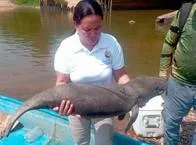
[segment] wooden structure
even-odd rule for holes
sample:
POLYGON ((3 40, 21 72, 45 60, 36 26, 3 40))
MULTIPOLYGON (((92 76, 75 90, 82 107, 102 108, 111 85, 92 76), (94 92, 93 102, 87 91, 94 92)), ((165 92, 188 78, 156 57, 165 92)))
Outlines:
POLYGON ((63 10, 67 9, 67 1, 65 0, 40 0, 40 7, 43 8, 54 8, 63 10))
POLYGON ((74 8, 80 0, 68 0, 67 8, 72 11, 73 11, 74 8))
MULTIPOLYGON (((44 8, 49 7, 55 7, 63 9, 67 9, 73 11, 73 10, 76 5, 80 0, 40 0, 40 7, 42 8, 46 7, 44 8)), ((98 1, 102 7, 104 11, 112 11, 112 0, 98 0, 98 1)))
POLYGON ((111 0, 99 0, 99 2, 101 5, 104 11, 108 11, 108 9, 111 13, 112 9, 112 5, 113 1, 111 0))
MULTIPOLYGON (((109 11, 107 10, 112 11, 112 0, 97 0, 100 4, 102 7, 104 11, 109 11)), ((72 11, 76 5, 80 0, 68 0, 68 4, 67 5, 68 9, 72 11)))
POLYGON ((171 23, 172 19, 173 19, 177 12, 178 11, 175 11, 171 12, 161 15, 156 18, 155 22, 160 23, 168 24, 171 23))
MULTIPOLYGON (((181 4, 181 1, 173 0, 174 1, 166 0, 97 0, 101 5, 104 11, 112 11, 112 9, 147 9, 164 8, 172 8, 176 7, 181 4)), ((80 0, 40 0, 40 5, 41 7, 48 6, 58 7, 62 8, 66 8, 70 10, 73 10, 76 5, 80 0)))

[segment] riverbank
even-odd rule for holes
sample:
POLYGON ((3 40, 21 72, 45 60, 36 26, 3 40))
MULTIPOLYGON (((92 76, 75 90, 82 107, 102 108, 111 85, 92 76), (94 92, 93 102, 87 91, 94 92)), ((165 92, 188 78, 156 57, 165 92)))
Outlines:
POLYGON ((9 0, 0 0, 0 12, 5 11, 13 10, 14 9, 19 6, 17 6, 17 5, 13 3, 9 0))

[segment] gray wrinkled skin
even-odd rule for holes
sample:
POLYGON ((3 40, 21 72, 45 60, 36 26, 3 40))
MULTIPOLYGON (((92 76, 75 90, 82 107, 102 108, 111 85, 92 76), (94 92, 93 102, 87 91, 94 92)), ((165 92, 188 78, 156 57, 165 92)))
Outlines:
MULTIPOLYGON (((110 117, 125 114, 131 110, 133 106, 137 105, 139 100, 142 99, 146 103, 153 97, 162 94, 165 90, 167 86, 167 81, 157 77, 145 76, 139 76, 134 79, 123 85, 94 85, 86 84, 70 83, 66 85, 62 85, 53 87, 54 88, 49 89, 37 94, 31 98, 25 101, 11 116, 5 129, 1 133, 1 137, 9 135, 10 130, 16 121, 21 115, 30 110, 47 107, 52 108, 56 106, 59 106, 62 100, 70 100, 74 106, 75 112, 83 117, 91 118, 102 117, 110 117)), ((136 112, 134 117, 134 121, 137 117, 137 113, 136 112)), ((126 130, 130 129, 127 126, 126 130)), ((129 125, 132 124, 133 120, 129 125)))

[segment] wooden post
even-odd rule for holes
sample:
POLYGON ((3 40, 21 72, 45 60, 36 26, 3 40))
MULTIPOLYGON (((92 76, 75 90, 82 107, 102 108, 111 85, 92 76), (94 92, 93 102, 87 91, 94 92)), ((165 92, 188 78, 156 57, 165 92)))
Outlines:
POLYGON ((110 0, 110 12, 112 12, 112 0, 110 0))
POLYGON ((104 0, 104 11, 107 11, 107 0, 104 0))

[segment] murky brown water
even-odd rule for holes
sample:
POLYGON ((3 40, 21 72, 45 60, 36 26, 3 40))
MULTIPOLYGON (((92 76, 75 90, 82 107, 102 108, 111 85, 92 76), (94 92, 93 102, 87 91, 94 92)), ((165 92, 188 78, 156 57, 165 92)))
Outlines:
MULTIPOLYGON (((61 41, 73 31, 73 28, 71 18, 71 13, 66 12, 42 11, 36 9, 22 8, 10 11, 0 12, 0 93, 21 99, 25 99, 36 93, 41 91, 55 84, 55 73, 53 69, 53 64, 54 54, 61 41)), ((158 15, 168 12, 172 10, 131 10, 127 11, 114 11, 110 14, 106 14, 104 22, 104 31, 115 35, 123 47, 125 54, 127 72, 131 75, 136 76, 141 74, 152 75, 157 75, 159 66, 159 56, 164 36, 167 28, 162 31, 162 27, 157 27, 154 21, 158 15), (129 24, 129 20, 134 20, 136 24, 129 24)))

